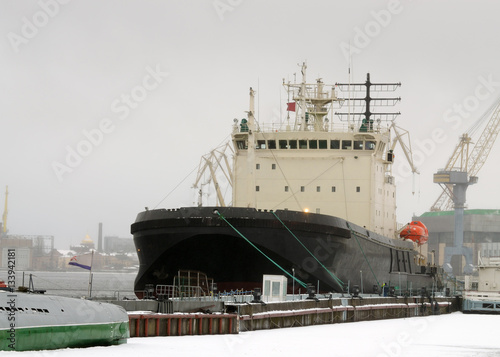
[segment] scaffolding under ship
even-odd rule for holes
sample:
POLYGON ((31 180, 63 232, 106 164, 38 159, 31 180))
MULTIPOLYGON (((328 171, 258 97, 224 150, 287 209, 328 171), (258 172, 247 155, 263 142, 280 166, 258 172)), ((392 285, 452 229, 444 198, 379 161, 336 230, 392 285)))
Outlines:
POLYGON ((292 99, 287 102, 288 119, 284 127, 259 125, 254 116, 254 91, 250 88, 250 107, 246 119, 234 122, 232 136, 234 152, 232 175, 232 207, 196 207, 147 210, 139 213, 131 228, 140 263, 134 289, 138 297, 143 297, 145 287, 173 285, 179 270, 203 271, 217 283, 218 291, 261 287, 263 274, 287 275, 290 291, 292 286, 303 291, 306 283, 319 284, 321 291, 343 292, 354 285, 361 286, 365 293, 380 293, 383 287, 393 287, 400 292, 438 287, 437 268, 426 263, 425 256, 418 252, 427 238, 416 222, 398 231, 396 220, 396 188, 392 170, 395 139, 390 133, 397 130, 393 120, 398 113, 372 113, 373 108, 396 104, 401 98, 373 98, 373 93, 396 91, 400 83, 371 83, 369 73, 365 83, 325 85, 320 78, 314 83, 306 83, 306 67, 303 63, 301 83, 283 83, 292 99), (337 96, 338 91, 349 95, 358 92, 366 96, 346 99, 337 96), (365 110, 360 113, 351 112, 351 104, 365 110), (334 108, 345 108, 348 103, 348 112, 334 113, 334 108), (334 122, 334 114, 341 119, 334 122))

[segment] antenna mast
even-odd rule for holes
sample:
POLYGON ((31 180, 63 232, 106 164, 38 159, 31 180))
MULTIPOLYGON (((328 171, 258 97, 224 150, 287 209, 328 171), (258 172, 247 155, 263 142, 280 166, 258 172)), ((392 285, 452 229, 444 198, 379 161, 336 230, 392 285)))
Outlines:
MULTIPOLYGON (((393 106, 402 99, 400 97, 380 98, 372 98, 372 92, 392 92, 402 85, 399 83, 372 83, 370 79, 370 75, 368 72, 365 83, 337 83, 336 85, 339 90, 344 92, 346 89, 349 93, 349 98, 352 88, 352 92, 365 93, 365 97, 354 97, 348 101, 353 101, 353 107, 364 106, 366 111, 352 113, 353 116, 358 116, 362 118, 362 121, 360 131, 373 131, 374 118, 376 117, 379 122, 382 117, 386 120, 393 120, 401 113, 397 112, 372 112, 372 107, 380 107, 393 106)), ((336 115, 341 117, 347 115, 349 119, 350 115, 350 104, 348 113, 337 112, 336 115)))

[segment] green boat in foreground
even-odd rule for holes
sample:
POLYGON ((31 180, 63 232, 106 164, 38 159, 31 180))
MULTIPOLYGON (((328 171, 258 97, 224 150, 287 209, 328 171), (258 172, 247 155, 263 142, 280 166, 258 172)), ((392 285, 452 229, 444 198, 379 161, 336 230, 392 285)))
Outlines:
POLYGON ((129 335, 129 320, 126 311, 121 307, 111 304, 73 298, 16 292, 0 291, 0 351, 17 351, 40 350, 79 347, 102 346, 121 344, 126 342, 129 335))

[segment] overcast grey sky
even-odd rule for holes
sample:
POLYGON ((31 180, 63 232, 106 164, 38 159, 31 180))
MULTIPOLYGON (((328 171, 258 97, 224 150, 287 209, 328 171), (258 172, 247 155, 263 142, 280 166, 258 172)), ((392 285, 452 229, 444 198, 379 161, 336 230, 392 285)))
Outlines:
MULTIPOLYGON (((105 235, 130 236, 130 225, 145 206, 152 208, 197 166, 200 157, 228 137, 234 118, 243 118, 248 107, 248 87, 258 88, 259 121, 268 122, 279 113, 281 81, 298 71, 297 63, 307 60, 309 79, 321 76, 326 83, 347 82, 346 45, 351 42, 354 81, 364 81, 367 72, 371 73, 372 81, 402 81, 399 125, 411 132, 414 148, 420 151, 420 176, 417 180, 417 193, 412 197, 412 180, 401 174, 398 189, 398 221, 404 222, 427 210, 439 194, 440 188, 432 182, 432 174, 445 164, 460 136, 500 95, 500 48, 498 16, 500 5, 497 1, 400 1, 264 1, 257 0, 139 1, 50 0, 30 1, 4 0, 0 3, 0 121, 0 185, 2 212, 5 186, 10 185, 8 227, 11 234, 34 234, 55 235, 57 247, 63 249, 80 242, 87 234, 96 239, 98 222, 103 222, 105 235)), ((496 143, 487 162, 479 174, 479 183, 468 190, 469 208, 499 208, 498 162, 500 143, 496 143)), ((194 174, 159 206, 169 208, 192 205, 195 195, 189 188, 194 180, 194 174)))

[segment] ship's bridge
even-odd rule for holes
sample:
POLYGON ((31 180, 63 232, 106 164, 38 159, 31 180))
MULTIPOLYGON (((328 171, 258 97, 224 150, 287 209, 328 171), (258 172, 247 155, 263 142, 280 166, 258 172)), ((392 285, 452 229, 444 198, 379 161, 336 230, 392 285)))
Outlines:
MULTIPOLYGON (((334 130, 314 131, 293 131, 285 129, 283 130, 280 125, 274 124, 259 126, 254 135, 254 140, 255 150, 329 150, 342 151, 346 154, 353 152, 360 155, 367 154, 371 155, 375 152, 382 154, 389 140, 389 131, 379 129, 371 131, 361 130, 355 131, 349 130, 348 126, 342 126, 330 127, 334 130)), ((233 137, 234 147, 237 152, 248 149, 248 130, 245 123, 234 126, 233 137)))

